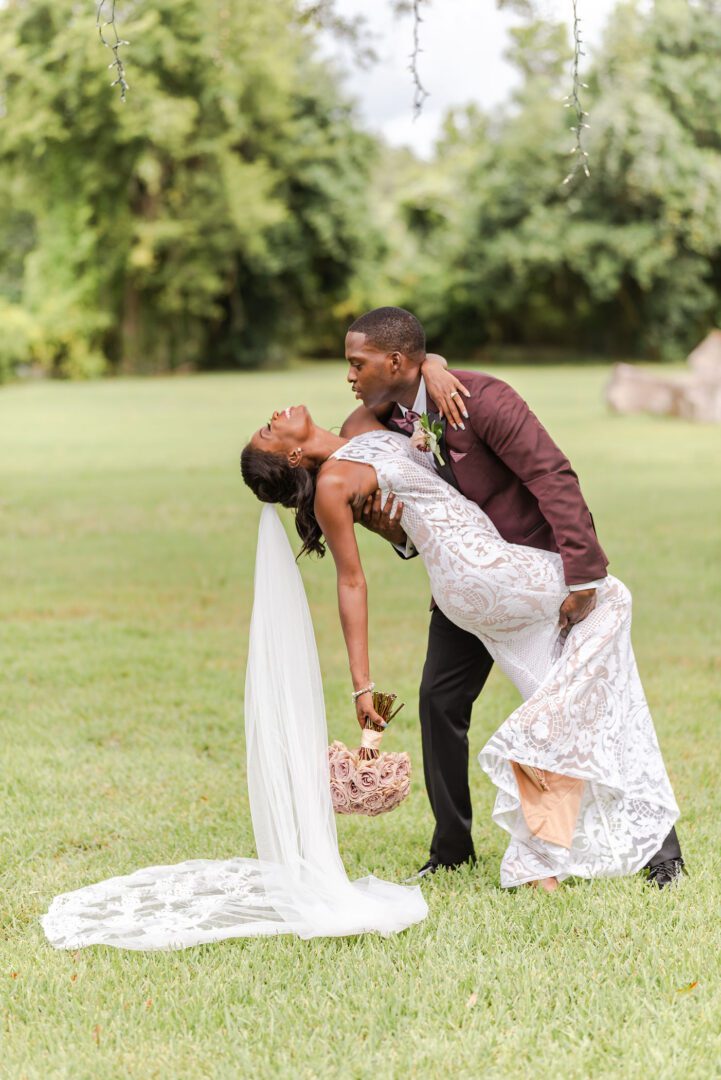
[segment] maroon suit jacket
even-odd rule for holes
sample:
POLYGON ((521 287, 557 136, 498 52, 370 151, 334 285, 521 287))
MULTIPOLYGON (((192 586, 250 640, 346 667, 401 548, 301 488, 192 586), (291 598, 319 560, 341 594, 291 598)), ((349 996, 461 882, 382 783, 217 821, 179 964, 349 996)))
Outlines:
MULTIPOLYGON (((465 430, 455 430, 443 421, 444 434, 440 450, 447 466, 436 469, 466 496, 481 507, 506 541, 559 553, 563 561, 566 585, 582 584, 605 576, 608 561, 598 541, 592 517, 581 492, 578 479, 569 462, 522 398, 506 383, 488 374, 463 370, 452 372, 471 392, 471 397, 464 399, 470 420, 465 422, 465 430)), ((389 428, 395 428, 394 419, 402 415, 397 405, 386 423, 389 428)), ((428 408, 430 415, 438 410, 429 398, 428 408)))

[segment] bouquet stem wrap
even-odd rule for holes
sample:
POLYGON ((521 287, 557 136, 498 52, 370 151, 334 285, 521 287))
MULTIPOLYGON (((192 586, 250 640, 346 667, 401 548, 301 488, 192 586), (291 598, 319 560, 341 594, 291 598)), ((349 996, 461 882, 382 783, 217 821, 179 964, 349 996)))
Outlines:
POLYGON ((361 744, 361 748, 368 749, 378 752, 384 732, 367 727, 362 731, 361 744))

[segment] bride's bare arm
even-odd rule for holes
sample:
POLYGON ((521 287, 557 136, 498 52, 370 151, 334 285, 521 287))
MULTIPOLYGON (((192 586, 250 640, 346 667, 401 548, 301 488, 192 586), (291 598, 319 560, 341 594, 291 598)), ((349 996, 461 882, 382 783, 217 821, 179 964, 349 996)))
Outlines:
POLYGON ((344 438, 351 438, 372 430, 384 429, 385 421, 389 418, 394 405, 390 403, 373 409, 368 408, 362 405, 355 409, 345 420, 340 430, 340 436, 344 438))
MULTIPOLYGON (((339 613, 347 650, 354 692, 368 686, 371 682, 369 660, 367 587, 356 540, 350 490, 347 482, 343 477, 333 474, 319 477, 315 501, 315 513, 336 564, 339 613)), ((360 727, 364 726, 367 717, 382 726, 386 725, 372 707, 372 694, 366 694, 356 700, 356 710, 360 727)))
POLYGON ((438 407, 441 416, 445 416, 452 426, 464 428, 464 420, 468 419, 468 413, 463 400, 463 396, 470 397, 470 393, 464 386, 448 369, 448 364, 444 357, 438 354, 428 353, 422 367, 422 372, 428 394, 438 407))

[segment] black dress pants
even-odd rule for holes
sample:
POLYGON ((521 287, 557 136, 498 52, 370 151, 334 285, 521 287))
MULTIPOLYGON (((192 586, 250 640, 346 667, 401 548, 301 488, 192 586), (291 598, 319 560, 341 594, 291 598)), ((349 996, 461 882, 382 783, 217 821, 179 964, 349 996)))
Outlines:
MULTIPOLYGON (((419 711, 420 715, 425 783, 436 824, 430 848, 430 860, 441 865, 453 866, 476 858, 471 834, 472 811, 468 778, 468 736, 472 707, 487 679, 493 663, 491 656, 478 638, 453 624, 438 608, 434 608, 430 622, 427 654, 421 682, 419 711)), ((647 865, 653 866, 663 861, 682 856, 675 827, 647 865)))
POLYGON ((419 710, 420 714, 425 784, 436 822, 430 853, 431 860, 439 864, 451 866, 476 858, 471 834, 472 813, 468 776, 468 732, 473 704, 483 688, 493 663, 491 656, 478 638, 455 625, 438 608, 434 608, 430 621, 428 649, 421 682, 419 710))

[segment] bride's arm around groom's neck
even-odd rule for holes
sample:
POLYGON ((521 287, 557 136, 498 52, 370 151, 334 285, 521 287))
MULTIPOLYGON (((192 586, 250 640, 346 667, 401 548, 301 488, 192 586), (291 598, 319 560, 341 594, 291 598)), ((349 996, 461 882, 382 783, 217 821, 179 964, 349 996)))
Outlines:
POLYGON ((355 409, 344 421, 339 433, 342 438, 351 438, 369 431, 383 428, 393 409, 393 403, 388 403, 372 409, 362 405, 355 409))

